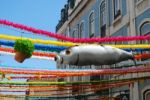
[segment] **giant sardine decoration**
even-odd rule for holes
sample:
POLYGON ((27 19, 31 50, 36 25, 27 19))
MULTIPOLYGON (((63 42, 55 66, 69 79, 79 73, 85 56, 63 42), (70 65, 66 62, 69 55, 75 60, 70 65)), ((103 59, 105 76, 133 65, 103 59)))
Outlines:
POLYGON ((134 57, 132 53, 124 51, 124 50, 109 46, 97 45, 80 45, 82 46, 77 46, 71 47, 65 50, 60 52, 60 54, 59 54, 55 57, 55 61, 56 61, 58 66, 61 65, 74 65, 78 66, 95 65, 109 65, 117 63, 123 61, 130 60, 128 59, 134 60, 134 57))

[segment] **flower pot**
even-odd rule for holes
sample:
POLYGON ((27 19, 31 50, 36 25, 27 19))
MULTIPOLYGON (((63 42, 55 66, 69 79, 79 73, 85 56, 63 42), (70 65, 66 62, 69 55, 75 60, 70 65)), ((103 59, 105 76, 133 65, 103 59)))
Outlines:
POLYGON ((21 63, 27 58, 26 55, 18 51, 16 51, 15 54, 15 60, 20 63, 21 63))

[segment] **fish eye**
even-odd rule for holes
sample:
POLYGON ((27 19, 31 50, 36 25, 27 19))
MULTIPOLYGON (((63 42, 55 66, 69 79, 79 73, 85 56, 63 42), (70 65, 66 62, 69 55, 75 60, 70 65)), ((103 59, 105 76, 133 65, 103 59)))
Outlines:
POLYGON ((66 54, 68 55, 72 53, 71 52, 70 50, 66 50, 66 54))
POLYGON ((54 59, 56 62, 58 58, 56 57, 54 59))

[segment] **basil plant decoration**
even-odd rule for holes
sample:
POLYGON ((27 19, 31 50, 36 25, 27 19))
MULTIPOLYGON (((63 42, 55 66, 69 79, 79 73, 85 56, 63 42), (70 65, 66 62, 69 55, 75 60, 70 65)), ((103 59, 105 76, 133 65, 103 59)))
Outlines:
POLYGON ((21 63, 26 59, 31 57, 34 50, 34 44, 29 40, 18 39, 18 41, 17 39, 14 46, 15 54, 15 60, 20 63, 21 63))

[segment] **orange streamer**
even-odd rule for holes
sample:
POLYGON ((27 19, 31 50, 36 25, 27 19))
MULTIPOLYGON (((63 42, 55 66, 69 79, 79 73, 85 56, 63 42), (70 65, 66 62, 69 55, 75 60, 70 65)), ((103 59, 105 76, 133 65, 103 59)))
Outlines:
MULTIPOLYGON (((38 56, 51 57, 55 57, 57 55, 53 53, 49 53, 39 52, 33 52, 33 55, 38 56)), ((0 47, 0 51, 8 52, 11 53, 15 53, 15 50, 14 50, 10 48, 6 48, 0 47)))

